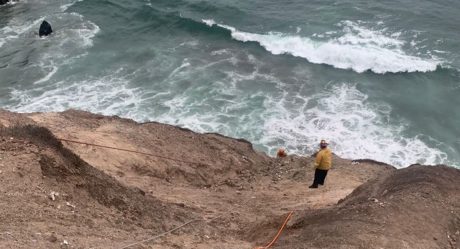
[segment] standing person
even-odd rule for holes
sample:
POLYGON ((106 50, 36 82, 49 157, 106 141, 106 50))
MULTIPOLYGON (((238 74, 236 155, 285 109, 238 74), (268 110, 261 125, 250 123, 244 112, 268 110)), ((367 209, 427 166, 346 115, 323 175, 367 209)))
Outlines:
POLYGON ((315 162, 314 164, 315 168, 315 174, 313 184, 308 188, 318 188, 318 184, 323 185, 329 169, 331 168, 332 162, 332 154, 331 150, 327 147, 329 145, 328 144, 325 140, 321 140, 320 145, 320 150, 317 152, 315 162))

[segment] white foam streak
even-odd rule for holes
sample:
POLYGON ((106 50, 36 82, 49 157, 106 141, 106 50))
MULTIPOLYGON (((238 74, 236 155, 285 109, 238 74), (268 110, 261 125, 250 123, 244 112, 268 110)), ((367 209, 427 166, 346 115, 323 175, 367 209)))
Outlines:
POLYGON ((202 21, 207 25, 211 27, 212 26, 216 24, 216 22, 214 20, 210 19, 203 19, 202 21))
POLYGON ((80 2, 84 0, 76 0, 78 1, 69 2, 71 3, 63 4, 64 5, 60 6, 60 10, 63 12, 65 11, 76 3, 79 2, 80 2))
POLYGON ((314 96, 310 99, 298 101, 299 96, 279 102, 272 102, 271 110, 277 110, 269 115, 264 127, 265 134, 260 143, 269 145, 272 152, 279 146, 287 146, 291 153, 306 154, 312 154, 317 148, 317 143, 322 139, 330 140, 332 149, 340 156, 351 159, 368 158, 398 166, 407 166, 414 163, 430 164, 447 163, 447 155, 437 149, 428 146, 418 137, 407 138, 402 135, 406 127, 403 123, 397 126, 386 123, 391 108, 387 105, 374 106, 366 102, 368 97, 352 86, 344 84, 330 88, 314 96), (295 106, 295 102, 302 104, 295 106))
MULTIPOLYGON (((216 25, 230 31, 233 38, 243 42, 257 42, 268 51, 275 55, 284 54, 288 54, 307 59, 309 62, 317 64, 327 64, 339 69, 351 69, 359 73, 369 70, 381 74, 389 72, 395 73, 400 72, 423 72, 434 71, 441 62, 433 58, 421 58, 406 54, 401 48, 404 42, 391 37, 388 37, 378 32, 366 29, 352 22, 343 22, 345 35, 338 38, 332 38, 327 41, 313 40, 309 38, 295 35, 287 35, 280 33, 270 32, 267 34, 257 34, 240 31, 233 27, 216 23, 214 20, 202 20, 206 25, 211 26, 216 25)), ((326 34, 319 37, 327 36, 326 34)))
POLYGON ((172 71, 166 79, 169 79, 173 77, 183 69, 190 66, 190 63, 186 61, 177 68, 172 71))
POLYGON ((35 81, 34 84, 39 84, 47 81, 57 72, 58 68, 59 67, 53 66, 52 65, 50 72, 44 77, 39 80, 35 81))
POLYGON ((100 32, 100 28, 94 23, 90 21, 85 20, 83 16, 77 13, 70 13, 66 14, 70 20, 74 19, 76 25, 73 25, 64 29, 57 34, 56 34, 61 42, 60 46, 64 46, 68 44, 68 43, 72 43, 74 47, 88 48, 93 46, 93 39, 96 34, 100 32))

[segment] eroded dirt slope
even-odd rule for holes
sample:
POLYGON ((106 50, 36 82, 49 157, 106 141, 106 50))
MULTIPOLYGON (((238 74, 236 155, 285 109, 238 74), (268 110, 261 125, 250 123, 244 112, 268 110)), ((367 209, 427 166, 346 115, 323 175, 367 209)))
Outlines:
POLYGON ((385 176, 373 180, 362 185, 343 201, 335 207, 323 210, 305 211, 301 214, 286 232, 286 236, 281 239, 279 248, 384 248, 388 249, 411 248, 460 248, 458 241, 460 240, 460 171, 446 166, 428 166, 414 165, 407 168, 395 171, 385 176))
POLYGON ((188 130, 158 123, 139 124, 131 120, 71 110, 60 113, 44 113, 22 114, 0 111, 0 122, 4 127, 1 134, 0 163, 1 218, 9 222, 0 223, 0 248, 121 248, 132 243, 148 239, 187 222, 192 223, 170 234, 128 248, 250 248, 267 243, 274 235, 288 212, 295 211, 292 219, 274 248, 380 248, 371 246, 374 241, 383 248, 456 248, 458 188, 446 188, 451 182, 460 181, 458 170, 441 167, 413 167, 401 170, 370 160, 352 161, 334 157, 334 168, 330 172, 325 186, 314 190, 308 188, 313 176, 312 157, 289 156, 282 159, 273 158, 254 150, 249 142, 214 134, 198 134, 188 130), (71 140, 141 152, 136 153, 64 141, 59 139, 71 140), (444 181, 434 180, 426 170, 437 169, 444 181), (435 229, 439 232, 424 241, 426 234, 435 229), (53 201, 50 196, 53 192, 60 193, 53 201), (430 212, 439 209, 439 213, 431 217, 430 212))

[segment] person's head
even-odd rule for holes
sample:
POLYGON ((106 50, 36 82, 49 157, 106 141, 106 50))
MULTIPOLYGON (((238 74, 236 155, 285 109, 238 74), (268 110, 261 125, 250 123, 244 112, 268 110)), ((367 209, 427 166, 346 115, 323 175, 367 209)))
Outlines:
POLYGON ((277 152, 277 156, 280 157, 286 157, 287 155, 287 154, 284 148, 279 148, 277 152))
POLYGON ((320 148, 323 149, 327 147, 328 143, 327 144, 326 140, 321 140, 320 144, 320 148))

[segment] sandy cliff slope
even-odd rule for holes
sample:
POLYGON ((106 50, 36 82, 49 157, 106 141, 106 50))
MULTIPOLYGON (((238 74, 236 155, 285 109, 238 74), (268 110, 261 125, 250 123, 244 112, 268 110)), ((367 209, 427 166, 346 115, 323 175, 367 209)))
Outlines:
POLYGON ((0 248, 252 248, 263 245, 272 239, 289 211, 295 211, 282 235, 272 248, 459 248, 457 242, 460 238, 460 174, 458 170, 444 166, 414 166, 401 170, 370 160, 349 161, 336 157, 325 186, 313 190, 307 188, 312 179, 311 157, 289 156, 282 159, 273 158, 254 150, 249 142, 216 134, 198 134, 186 129, 158 123, 140 124, 130 120, 71 110, 60 113, 44 113, 22 114, 0 111, 0 248), (155 236, 185 224, 186 225, 160 237, 155 236), (124 152, 107 147, 123 148, 124 152), (86 145, 65 140, 82 142, 86 145), (88 144, 104 145, 100 147, 88 144))

